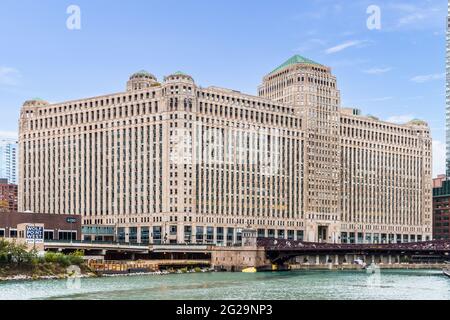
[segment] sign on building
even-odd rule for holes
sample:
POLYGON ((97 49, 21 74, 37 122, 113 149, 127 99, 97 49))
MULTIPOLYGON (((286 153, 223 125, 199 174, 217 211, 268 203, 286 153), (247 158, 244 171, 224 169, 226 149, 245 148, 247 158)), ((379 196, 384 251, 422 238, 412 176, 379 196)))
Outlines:
POLYGON ((44 243, 44 227, 38 226, 26 226, 26 242, 29 243, 33 243, 37 244, 40 243, 44 243))

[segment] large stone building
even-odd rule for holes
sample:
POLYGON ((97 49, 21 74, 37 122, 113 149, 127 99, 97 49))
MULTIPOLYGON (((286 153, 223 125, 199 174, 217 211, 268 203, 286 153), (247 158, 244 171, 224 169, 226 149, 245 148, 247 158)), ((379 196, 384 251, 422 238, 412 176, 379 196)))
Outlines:
POLYGON ((330 68, 299 56, 295 56, 263 78, 258 97, 218 87, 203 88, 197 85, 191 76, 178 72, 167 76, 161 84, 151 73, 141 72, 131 75, 126 92, 50 105, 42 100, 27 101, 21 110, 20 127, 20 171, 19 210, 26 211, 82 215, 84 239, 159 243, 205 242, 231 245, 242 240, 242 228, 257 228, 259 236, 329 242, 393 242, 427 240, 432 234, 431 139, 427 124, 418 120, 402 125, 387 123, 372 117, 361 116, 358 110, 340 108, 340 93, 330 68))

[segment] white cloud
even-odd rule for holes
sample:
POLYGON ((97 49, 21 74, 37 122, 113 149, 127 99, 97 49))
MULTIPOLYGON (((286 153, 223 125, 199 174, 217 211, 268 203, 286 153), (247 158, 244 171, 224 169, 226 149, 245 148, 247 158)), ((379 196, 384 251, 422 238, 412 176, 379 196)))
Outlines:
POLYGON ((436 80, 440 80, 445 78, 445 73, 439 73, 441 74, 436 74, 422 75, 416 76, 411 79, 411 81, 418 83, 423 83, 436 80))
POLYGON ((393 69, 389 67, 383 68, 379 68, 376 67, 362 71, 365 73, 373 75, 377 75, 381 74, 386 73, 392 70, 393 69))
POLYGON ((21 76, 20 72, 16 69, 9 67, 0 66, 0 85, 4 85, 13 86, 18 84, 19 79, 21 76))
POLYGON ((330 48, 329 48, 326 50, 325 51, 326 54, 333 54, 344 50, 348 48, 355 47, 361 47, 362 45, 367 43, 369 41, 351 40, 353 41, 348 41, 330 48))
POLYGON ((362 103, 381 102, 388 101, 394 99, 394 97, 388 96, 384 97, 379 97, 367 99, 357 100, 345 101, 344 100, 342 104, 345 105, 357 104, 362 103))
POLYGON ((389 96, 387 97, 374 98, 368 101, 375 102, 379 102, 388 101, 393 99, 394 98, 389 96))
POLYGON ((322 47, 326 45, 326 41, 325 41, 321 39, 315 38, 313 39, 309 39, 303 42, 295 51, 298 52, 304 52, 312 50, 318 47, 322 47))
POLYGON ((385 120, 388 122, 394 123, 397 124, 404 124, 415 119, 415 116, 413 115, 407 114, 409 115, 402 115, 392 116, 385 120))
POLYGON ((396 29, 401 29, 408 30, 436 28, 441 29, 447 10, 447 4, 443 2, 434 2, 427 0, 417 4, 403 3, 393 3, 388 5, 388 7, 395 15, 395 24, 392 26, 396 29))
POLYGON ((12 139, 16 140, 18 137, 18 133, 13 131, 0 131, 0 139, 12 139))
POLYGON ((445 144, 440 141, 434 140, 433 143, 433 176, 436 176, 440 174, 445 174, 446 170, 446 148, 445 144))

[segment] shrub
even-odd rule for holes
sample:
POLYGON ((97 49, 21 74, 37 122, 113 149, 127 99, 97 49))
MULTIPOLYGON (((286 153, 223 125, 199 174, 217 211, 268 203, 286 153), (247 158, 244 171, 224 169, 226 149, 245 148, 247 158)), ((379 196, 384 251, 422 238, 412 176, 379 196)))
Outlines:
POLYGON ((57 257, 57 263, 64 267, 67 267, 71 265, 71 263, 69 257, 63 254, 58 254, 57 257))
POLYGON ((32 265, 33 261, 37 256, 35 249, 29 252, 25 244, 18 244, 15 242, 9 242, 3 239, 0 239, 0 262, 4 264, 11 263, 18 265, 32 265))
POLYGON ((45 262, 52 263, 57 263, 58 257, 58 253, 50 252, 46 252, 44 257, 45 261, 45 262))
POLYGON ((71 265, 79 265, 83 264, 84 260, 83 258, 84 256, 83 252, 79 251, 74 252, 68 255, 65 255, 61 253, 47 252, 44 257, 45 261, 45 262, 52 263, 56 263, 64 267, 67 267, 71 265))
POLYGON ((68 255, 68 258, 70 262, 70 264, 75 265, 79 265, 83 264, 84 260, 84 253, 81 251, 77 251, 68 255))

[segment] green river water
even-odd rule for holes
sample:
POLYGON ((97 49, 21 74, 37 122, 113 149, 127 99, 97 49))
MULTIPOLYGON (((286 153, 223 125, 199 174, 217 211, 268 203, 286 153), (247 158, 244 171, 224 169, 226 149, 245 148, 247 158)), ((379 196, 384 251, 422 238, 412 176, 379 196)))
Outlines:
POLYGON ((93 299, 124 300, 157 300, 162 299, 177 300, 206 299, 228 300, 257 299, 270 300, 275 299, 306 300, 341 299, 349 300, 364 299, 431 299, 450 300, 450 279, 445 277, 440 271, 420 270, 383 271, 379 274, 369 274, 364 271, 306 271, 275 273, 207 273, 135 276, 109 277, 82 279, 78 282, 58 280, 11 282, 0 283, 0 300, 18 299, 22 300, 37 299, 76 299, 89 300, 93 299))

